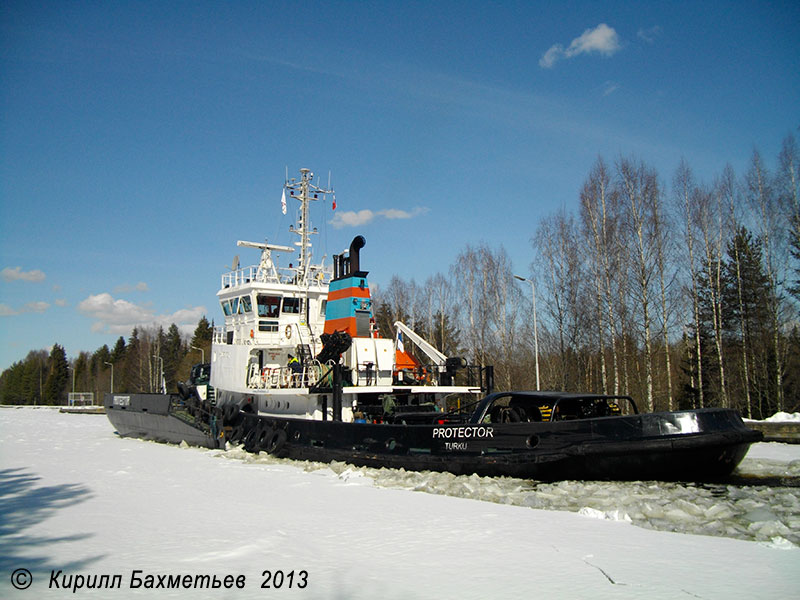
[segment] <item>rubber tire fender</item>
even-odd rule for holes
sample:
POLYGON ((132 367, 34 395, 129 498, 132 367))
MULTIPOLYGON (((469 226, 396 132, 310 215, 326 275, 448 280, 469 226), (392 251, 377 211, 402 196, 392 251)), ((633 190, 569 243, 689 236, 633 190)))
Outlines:
POLYGON ((245 430, 244 423, 240 422, 232 428, 230 438, 229 436, 229 441, 233 442, 237 442, 241 440, 243 436, 245 430))
POLYGON ((257 451, 267 450, 268 446, 273 434, 274 430, 270 426, 265 424, 261 424, 258 429, 258 432, 256 440, 256 445, 257 451))
POLYGON ((247 452, 251 452, 255 453, 259 452, 258 441, 260 433, 260 428, 259 424, 255 424, 247 433, 244 437, 244 448, 247 452))
POLYGON ((240 408, 238 404, 234 403, 230 403, 225 406, 224 413, 224 422, 227 424, 235 424, 240 413, 240 408))
POLYGON ((273 432, 269 439, 265 448, 268 453, 274 455, 281 451, 287 440, 287 435, 285 430, 281 429, 278 429, 273 431, 273 432))

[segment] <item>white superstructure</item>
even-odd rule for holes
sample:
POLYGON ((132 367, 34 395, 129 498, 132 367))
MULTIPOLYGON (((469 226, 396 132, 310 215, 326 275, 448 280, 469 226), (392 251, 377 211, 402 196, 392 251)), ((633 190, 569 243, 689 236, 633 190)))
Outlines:
POLYGON ((335 257, 336 272, 322 262, 314 263, 310 237, 316 233, 309 220, 309 205, 334 191, 313 185, 313 173, 302 168, 300 179, 286 181, 282 199, 298 201, 297 218, 290 231, 299 237, 294 247, 239 240, 238 246, 262 251, 258 265, 231 270, 223 275, 217 296, 224 315, 224 325, 214 330, 211 358, 211 385, 215 388, 217 404, 237 403, 261 414, 310 419, 328 419, 332 417, 331 403, 317 384, 330 377, 330 364, 321 364, 316 358, 322 350, 327 312, 329 334, 343 319, 332 322, 331 312, 341 311, 342 304, 353 309, 352 344, 341 356, 348 375, 340 419, 351 421, 357 406, 356 396, 363 394, 427 394, 432 401, 451 393, 476 393, 479 387, 440 386, 439 371, 444 372, 446 357, 404 325, 395 324, 400 336, 417 344, 434 364, 424 370, 395 340, 378 338, 372 314, 365 273, 359 272, 357 250, 335 257), (336 303, 334 311, 328 307, 329 283, 350 274, 351 260, 358 287, 337 291, 331 301, 336 303), (409 361, 420 369, 409 369, 409 361), (282 258, 285 266, 279 266, 278 256, 282 258))

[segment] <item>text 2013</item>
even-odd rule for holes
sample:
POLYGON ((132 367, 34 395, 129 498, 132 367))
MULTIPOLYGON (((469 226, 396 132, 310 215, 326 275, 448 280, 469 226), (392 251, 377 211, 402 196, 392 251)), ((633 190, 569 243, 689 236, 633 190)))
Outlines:
POLYGON ((308 583, 308 572, 305 570, 284 572, 283 570, 264 570, 262 573, 263 580, 261 586, 262 589, 268 589, 295 588, 303 589, 307 587, 308 583))

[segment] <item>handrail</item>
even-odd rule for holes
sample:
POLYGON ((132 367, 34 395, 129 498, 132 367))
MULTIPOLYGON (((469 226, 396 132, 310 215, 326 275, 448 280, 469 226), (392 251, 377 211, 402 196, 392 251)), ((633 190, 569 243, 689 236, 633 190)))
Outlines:
MULTIPOLYGON (((332 373, 335 365, 333 361, 329 361, 326 365, 329 369, 325 373, 321 374, 315 383, 309 387, 313 390, 324 389, 330 389, 333 387, 332 384, 323 388, 321 385, 330 375, 332 378, 332 373)), ((322 365, 320 363, 320 372, 321 370, 322 365)))
MULTIPOLYGON (((297 277, 297 272, 295 268, 280 267, 276 269, 277 273, 277 277, 266 272, 257 265, 253 265, 224 273, 221 275, 221 289, 232 288, 251 283, 284 284, 284 285, 295 284, 297 277)), ((321 278, 318 276, 309 277, 302 285, 312 288, 323 288, 328 285, 329 279, 325 276, 329 275, 326 271, 317 269, 315 272, 324 274, 321 278)))
POLYGON ((305 366, 299 371, 294 371, 290 366, 272 367, 266 367, 260 368, 256 363, 249 365, 247 379, 247 388, 252 389, 295 389, 312 387, 311 381, 319 381, 322 367, 316 360, 305 366))

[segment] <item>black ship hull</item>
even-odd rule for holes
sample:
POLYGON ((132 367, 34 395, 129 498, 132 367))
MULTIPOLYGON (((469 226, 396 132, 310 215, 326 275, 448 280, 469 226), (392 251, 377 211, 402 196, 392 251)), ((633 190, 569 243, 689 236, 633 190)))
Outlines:
POLYGON ((261 440, 261 449, 288 458, 328 462, 341 461, 361 466, 423 470, 543 480, 583 479, 708 481, 722 478, 730 474, 744 457, 751 443, 761 440, 761 435, 746 428, 735 411, 710 409, 678 414, 696 416, 701 426, 694 433, 662 434, 657 430, 668 430, 677 413, 664 413, 552 423, 518 423, 485 425, 386 425, 259 419, 260 431, 254 437, 261 440))
POLYGON ((191 414, 176 396, 132 394, 126 407, 114 403, 119 396, 106 395, 107 416, 121 435, 174 443, 185 443, 211 448, 230 443, 242 443, 247 451, 264 451, 279 457, 325 462, 340 461, 359 466, 398 468, 543 480, 580 479, 706 481, 720 480, 730 474, 744 457, 751 443, 762 440, 762 434, 748 429, 735 411, 727 409, 707 409, 534 423, 475 423, 375 424, 268 417, 219 408, 217 418, 191 414))
POLYGON ((218 436, 213 434, 211 426, 199 419, 188 410, 184 410, 184 404, 180 396, 169 394, 106 394, 104 400, 106 415, 118 434, 123 437, 131 437, 159 442, 179 444, 185 442, 190 445, 214 448, 218 446, 218 436))

